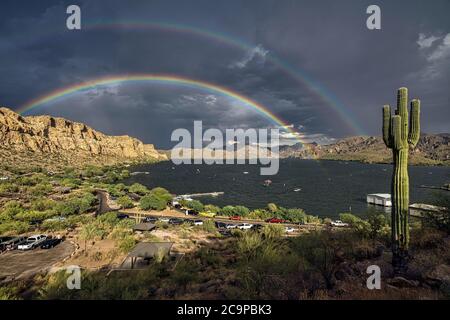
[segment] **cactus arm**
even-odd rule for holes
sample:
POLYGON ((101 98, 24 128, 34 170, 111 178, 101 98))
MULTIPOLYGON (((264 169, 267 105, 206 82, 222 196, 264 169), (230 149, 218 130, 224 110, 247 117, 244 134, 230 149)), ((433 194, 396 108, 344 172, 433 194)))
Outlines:
POLYGON ((400 115, 393 115, 391 119, 391 125, 392 143, 392 147, 394 150, 398 150, 402 149, 403 146, 401 134, 402 119, 400 115))
POLYGON ((391 113, 390 106, 388 105, 384 105, 383 108, 383 125, 382 129, 383 135, 383 139, 385 143, 388 148, 392 148, 391 133, 391 126, 390 128, 391 122, 391 113))
POLYGON ((397 100, 397 107, 398 113, 401 117, 401 140, 405 148, 406 146, 407 148, 408 130, 408 112, 407 108, 408 100, 408 89, 403 87, 398 89, 397 100))
POLYGON ((415 99, 411 101, 410 124, 410 129, 408 137, 408 143, 413 147, 415 147, 419 139, 420 135, 420 100, 416 99, 415 99))

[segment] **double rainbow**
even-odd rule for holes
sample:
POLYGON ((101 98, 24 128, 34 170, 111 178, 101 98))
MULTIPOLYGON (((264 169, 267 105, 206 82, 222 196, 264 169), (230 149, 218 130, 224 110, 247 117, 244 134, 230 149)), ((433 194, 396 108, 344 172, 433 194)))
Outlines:
POLYGON ((30 101, 21 107, 18 111, 22 114, 26 113, 38 107, 55 100, 63 98, 81 91, 92 89, 102 86, 131 82, 147 82, 162 83, 188 86, 232 98, 240 102, 243 107, 247 107, 252 109, 258 113, 294 135, 299 142, 303 143, 301 136, 295 129, 286 122, 274 114, 264 106, 253 100, 227 88, 211 83, 173 75, 155 74, 134 74, 132 75, 118 75, 99 78, 79 83, 58 89, 30 101))

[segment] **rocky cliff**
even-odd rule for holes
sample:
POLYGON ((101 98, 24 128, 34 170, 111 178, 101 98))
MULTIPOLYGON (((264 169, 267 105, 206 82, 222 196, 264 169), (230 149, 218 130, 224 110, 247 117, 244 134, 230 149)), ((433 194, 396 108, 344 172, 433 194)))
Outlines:
MULTIPOLYGON (((390 150, 386 148, 381 137, 356 136, 343 139, 333 144, 327 145, 310 144, 289 146, 280 148, 280 156, 285 158, 290 157, 302 158, 306 159, 311 158, 362 161, 372 163, 390 163, 392 160, 392 155, 390 150)), ((410 151, 410 164, 450 164, 450 134, 422 134, 415 149, 410 151)))
POLYGON ((18 162, 22 163, 28 161, 46 164, 50 163, 78 166, 86 164, 98 164, 109 165, 123 162, 165 160, 166 156, 156 151, 153 145, 145 144, 139 140, 128 136, 108 136, 91 128, 84 124, 70 121, 65 119, 48 116, 31 116, 23 117, 7 108, 0 108, 0 158, 3 163, 13 165, 18 162))

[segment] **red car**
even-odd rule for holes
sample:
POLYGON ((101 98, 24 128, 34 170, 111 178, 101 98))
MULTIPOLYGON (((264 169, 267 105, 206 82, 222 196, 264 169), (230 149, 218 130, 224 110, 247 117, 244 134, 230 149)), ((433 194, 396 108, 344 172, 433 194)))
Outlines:
POLYGON ((233 220, 239 220, 237 221, 241 220, 241 216, 232 216, 228 219, 233 220))
POLYGON ((271 223, 285 223, 285 220, 273 217, 274 218, 272 218, 265 220, 266 222, 271 223))

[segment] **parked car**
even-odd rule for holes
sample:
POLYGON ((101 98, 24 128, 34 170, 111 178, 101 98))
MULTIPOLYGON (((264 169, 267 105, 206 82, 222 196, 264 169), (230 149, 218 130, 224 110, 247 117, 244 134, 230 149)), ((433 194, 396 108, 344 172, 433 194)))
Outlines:
POLYGON ((143 222, 148 223, 153 223, 159 220, 155 217, 145 217, 143 220, 143 222))
POLYGON ((26 242, 23 243, 17 246, 19 247, 16 247, 20 250, 31 250, 36 248, 40 246, 42 242, 43 242, 46 240, 47 236, 45 235, 34 235, 27 238, 26 242))
POLYGON ((269 223, 285 223, 285 220, 273 217, 274 218, 270 218, 266 220, 265 221, 269 223))
POLYGON ((253 224, 245 223, 241 223, 243 224, 240 224, 236 227, 242 230, 248 230, 252 228, 253 226, 253 224))
POLYGON ((254 224, 251 229, 254 230, 258 230, 262 228, 263 226, 260 224, 254 224))
POLYGON ((199 226, 203 225, 203 220, 194 220, 193 223, 194 225, 199 226))
POLYGON ((186 215, 192 215, 197 216, 199 213, 197 211, 190 209, 186 209, 185 212, 186 215))
POLYGON ((337 221, 332 221, 331 224, 332 226, 337 227, 346 227, 350 225, 347 223, 345 223, 340 220, 335 220, 337 221))
POLYGON ((6 243, 11 240, 13 239, 13 237, 3 236, 5 237, 0 237, 0 252, 4 252, 2 251, 6 250, 6 243))
POLYGON ((126 219, 130 218, 129 217, 129 215, 127 214, 122 213, 118 213, 117 216, 117 218, 121 220, 126 219))
POLYGON ((183 223, 184 221, 183 219, 175 218, 171 218, 170 220, 169 218, 169 223, 175 225, 179 225, 183 223))
POLYGON ((224 236, 231 236, 231 231, 227 229, 219 229, 219 233, 224 236))
POLYGON ((19 245, 25 243, 27 239, 26 237, 22 236, 18 236, 4 243, 5 247, 5 250, 9 251, 17 249, 19 245))
POLYGON ((216 228, 222 229, 220 228, 226 228, 226 226, 227 224, 223 222, 217 221, 215 223, 216 228))
POLYGON ((225 227, 227 229, 233 229, 237 228, 237 225, 235 224, 226 224, 225 227))
POLYGON ((239 221, 241 220, 241 216, 238 216, 237 215, 229 217, 230 220, 234 220, 239 221))
POLYGON ((286 226, 285 228, 285 232, 287 233, 291 233, 295 231, 296 231, 296 229, 290 226, 286 226))
POLYGON ((42 243, 40 247, 43 249, 48 249, 52 248, 56 246, 64 240, 61 238, 49 238, 42 242, 42 243))
POLYGON ((158 220, 162 222, 169 223, 170 219, 171 218, 165 217, 160 217, 158 220))
POLYGON ((212 218, 216 216, 216 214, 212 212, 200 212, 199 215, 205 217, 212 218))

